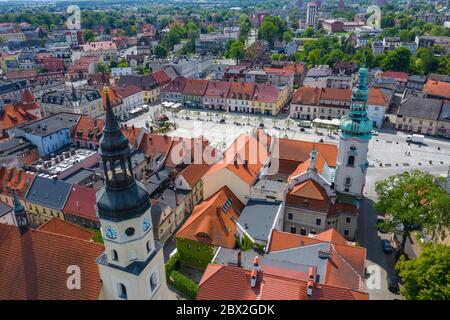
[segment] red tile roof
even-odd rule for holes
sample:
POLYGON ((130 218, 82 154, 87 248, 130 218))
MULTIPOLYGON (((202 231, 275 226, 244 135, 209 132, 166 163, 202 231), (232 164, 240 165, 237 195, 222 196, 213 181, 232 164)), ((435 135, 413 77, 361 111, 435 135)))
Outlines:
POLYGON ((47 222, 41 225, 38 230, 56 234, 89 241, 94 237, 95 233, 79 226, 65 221, 58 218, 54 217, 47 222))
POLYGON ((336 101, 351 102, 352 96, 352 90, 350 89, 329 88, 323 88, 322 91, 320 99, 321 100, 336 101))
POLYGON ((168 84, 163 88, 161 90, 162 93, 182 93, 186 85, 187 81, 187 79, 183 77, 178 77, 168 84))
POLYGON ((137 140, 141 134, 142 128, 138 128, 133 126, 122 126, 121 129, 122 133, 125 135, 129 142, 132 146, 136 146, 137 140))
POLYGON ((205 94, 206 97, 220 97, 226 99, 228 96, 231 84, 230 82, 224 81, 209 81, 208 84, 205 94))
POLYGON ((152 75, 156 80, 159 84, 160 86, 169 83, 171 80, 170 76, 163 70, 159 70, 159 71, 152 73, 152 75))
POLYGON ((183 177, 192 189, 195 186, 199 181, 209 169, 212 166, 208 164, 197 164, 193 163, 186 167, 179 175, 183 177))
POLYGON ((80 140, 93 141, 99 142, 101 135, 103 131, 104 124, 104 120, 100 119, 95 119, 95 120, 90 117, 82 114, 77 124, 72 131, 73 137, 80 140))
POLYGON ((378 106, 383 106, 387 109, 389 106, 389 95, 385 93, 379 88, 370 88, 369 93, 367 105, 378 106))
POLYGON ((20 106, 4 105, 3 111, 0 115, 0 130, 5 130, 13 128, 19 125, 27 123, 35 120, 38 118, 33 115, 29 113, 20 106))
POLYGON ((136 94, 143 91, 142 90, 140 87, 133 85, 124 85, 126 86, 115 87, 117 95, 122 99, 126 98, 135 94, 136 94))
POLYGON ((393 78, 400 81, 407 81, 408 77, 408 74, 404 72, 388 71, 386 71, 381 74, 381 77, 389 78, 393 78))
POLYGON ((221 265, 209 264, 199 284, 197 299, 200 300, 368 300, 368 295, 364 293, 340 287, 324 284, 314 283, 313 292, 311 296, 307 295, 308 280, 305 278, 306 274, 299 274, 294 276, 285 269, 279 268, 261 266, 260 270, 257 274, 256 286, 252 288, 250 282, 252 271, 237 267, 221 265))
POLYGON ((35 175, 28 172, 26 172, 22 169, 14 167, 12 168, 0 167, 0 192, 7 195, 12 196, 12 190, 15 190, 18 197, 24 199, 27 193, 33 182, 35 175))
POLYGON ((96 190, 85 186, 74 184, 71 190, 68 198, 64 207, 63 212, 82 218, 92 221, 98 222, 99 220, 96 214, 95 206, 96 204, 96 190))
MULTIPOLYGON (((109 87, 108 94, 111 104, 112 107, 122 104, 122 99, 118 92, 116 87, 109 87)), ((102 103, 105 108, 106 105, 106 95, 104 91, 105 90, 99 90, 99 92, 102 98, 102 103)))
POLYGON ((255 88, 255 84, 253 83, 236 82, 232 82, 230 87, 230 91, 228 97, 229 99, 250 100, 252 99, 255 88))
POLYGON ((230 147, 225 151, 223 159, 212 166, 205 175, 208 175, 222 169, 227 169, 236 175, 247 184, 250 185, 254 182, 269 157, 268 147, 270 149, 271 137, 264 132, 265 131, 258 130, 257 136, 246 134, 240 135, 230 147))
POLYGON ((293 76, 294 72, 294 70, 292 70, 289 68, 266 68, 263 70, 270 74, 274 74, 280 76, 290 77, 293 76))
POLYGON ((277 102, 279 94, 279 92, 275 86, 268 84, 256 84, 253 96, 253 100, 256 101, 266 102, 273 103, 277 102))
POLYGON ((146 153, 149 157, 153 157, 157 154, 167 154, 172 142, 172 138, 168 136, 164 135, 153 134, 145 132, 138 148, 142 152, 146 153))
POLYGON ((177 233, 176 237, 200 242, 215 246, 218 246, 232 249, 235 244, 236 223, 232 219, 238 219, 244 207, 244 206, 228 187, 225 186, 212 196, 194 207, 191 215, 186 221, 177 233), (224 212, 223 205, 231 198, 231 203, 228 211, 224 212))
POLYGON ((322 92, 320 88, 302 87, 297 90, 293 93, 292 103, 296 104, 309 105, 319 105, 321 92, 322 92))
POLYGON ((175 168, 181 165, 186 165, 198 161, 202 163, 207 163, 211 164, 217 161, 213 160, 215 159, 219 152, 219 151, 210 145, 208 140, 204 139, 205 137, 201 136, 197 138, 184 138, 176 137, 172 138, 172 142, 166 157, 165 166, 171 168, 175 168), (211 156, 213 158, 208 158, 211 156))
POLYGON ((22 236, 17 227, 4 224, 0 224, 0 281, 0 300, 94 300, 98 299, 101 287, 99 271, 96 259, 104 250, 103 245, 81 239, 39 230, 30 229, 22 236), (69 267, 77 265, 80 269, 81 290, 69 290, 66 285, 70 275, 73 271, 69 267))
POLYGON ((204 96, 208 84, 208 80, 188 79, 182 93, 185 95, 200 96, 204 96))
POLYGON ((333 144, 318 143, 305 141, 296 140, 281 138, 276 140, 275 147, 279 147, 279 159, 296 161, 300 163, 304 162, 310 158, 310 154, 314 146, 324 159, 327 164, 331 167, 336 167, 337 156, 338 150, 337 145, 333 144))
POLYGON ((450 83, 433 80, 428 80, 422 90, 426 94, 440 97, 448 99, 450 99, 450 83))

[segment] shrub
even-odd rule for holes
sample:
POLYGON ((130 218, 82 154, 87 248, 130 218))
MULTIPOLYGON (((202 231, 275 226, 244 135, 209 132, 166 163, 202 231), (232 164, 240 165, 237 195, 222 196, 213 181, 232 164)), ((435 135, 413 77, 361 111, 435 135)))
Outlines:
POLYGON ((179 258, 180 258, 179 252, 176 252, 173 256, 169 258, 167 262, 165 264, 165 270, 167 279, 169 280, 169 276, 171 275, 172 271, 177 270, 180 268, 180 262, 179 258))
POLYGON ((169 281, 175 288, 184 294, 189 298, 195 300, 197 295, 198 285, 193 281, 179 272, 175 270, 173 270, 170 275, 169 281))

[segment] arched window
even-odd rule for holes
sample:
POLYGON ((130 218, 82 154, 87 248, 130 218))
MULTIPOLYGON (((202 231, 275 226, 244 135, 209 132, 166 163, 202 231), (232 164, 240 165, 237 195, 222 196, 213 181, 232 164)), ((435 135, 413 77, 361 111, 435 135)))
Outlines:
POLYGON ((120 283, 119 284, 119 297, 123 299, 127 299, 127 290, 124 284, 120 283))
POLYGON ((348 186, 352 185, 351 184, 351 178, 349 177, 347 177, 345 181, 345 185, 348 186))
POLYGON ((157 283, 157 278, 156 273, 153 273, 150 278, 150 284, 151 292, 153 292, 157 286, 158 282, 157 283))
POLYGON ((147 253, 151 252, 152 248, 152 245, 150 240, 148 241, 147 241, 146 245, 147 253))
POLYGON ((348 159, 347 166, 354 166, 355 158, 354 156, 349 156, 348 159))
POLYGON ((112 257, 113 261, 118 261, 118 255, 117 251, 113 249, 112 252, 112 257))

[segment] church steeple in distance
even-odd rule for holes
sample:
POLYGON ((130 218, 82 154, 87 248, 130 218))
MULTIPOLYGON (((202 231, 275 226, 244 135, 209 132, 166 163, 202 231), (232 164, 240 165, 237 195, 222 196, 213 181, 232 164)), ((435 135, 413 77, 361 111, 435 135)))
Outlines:
POLYGON ((13 190, 14 210, 14 218, 15 216, 16 223, 19 228, 20 233, 23 234, 27 231, 29 224, 25 208, 20 201, 15 191, 16 190, 13 190))
POLYGON ((105 125, 100 143, 100 151, 105 179, 105 187, 97 202, 98 213, 101 218, 116 221, 126 220, 141 215, 150 207, 150 203, 148 195, 144 188, 136 183, 133 173, 131 161, 131 153, 128 140, 123 134, 114 114, 109 96, 109 89, 105 87, 104 92, 106 96, 106 104, 105 108, 106 116, 105 125))

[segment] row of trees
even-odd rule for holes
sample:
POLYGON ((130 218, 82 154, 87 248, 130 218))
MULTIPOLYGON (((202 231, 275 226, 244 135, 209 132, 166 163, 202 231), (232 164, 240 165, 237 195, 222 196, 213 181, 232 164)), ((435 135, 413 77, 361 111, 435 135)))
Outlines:
POLYGON ((433 175, 417 170, 392 176, 384 180, 377 182, 375 187, 378 197, 375 207, 380 214, 386 216, 385 221, 378 226, 389 232, 400 234, 402 239, 398 253, 400 258, 395 267, 403 281, 402 293, 408 299, 450 299, 450 282, 448 270, 450 270, 450 247, 442 244, 433 245, 429 244, 422 246, 420 256, 412 260, 408 260, 404 255, 406 241, 411 238, 413 232, 420 232, 431 235, 445 235, 450 226, 450 196, 433 175))
POLYGON ((267 16, 264 20, 259 29, 258 34, 259 39, 267 41, 271 49, 272 47, 273 49, 275 41, 283 41, 287 42, 291 41, 293 37, 293 33, 287 25, 285 21, 280 18, 276 16, 267 16))

